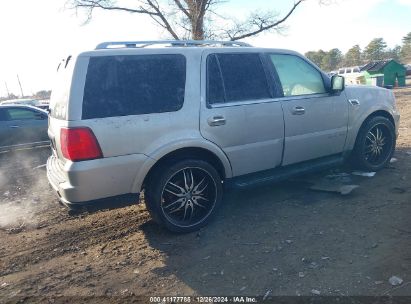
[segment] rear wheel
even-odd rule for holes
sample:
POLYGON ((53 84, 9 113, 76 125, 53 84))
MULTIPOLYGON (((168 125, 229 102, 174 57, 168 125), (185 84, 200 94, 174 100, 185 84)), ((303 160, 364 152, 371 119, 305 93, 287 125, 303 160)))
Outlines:
POLYGON ((189 232, 194 231, 207 224, 212 217, 221 202, 223 192, 221 179, 215 168, 208 163, 200 160, 183 160, 173 165, 165 166, 156 169, 150 177, 147 186, 145 199, 147 207, 155 221, 172 231, 179 232, 189 232))
POLYGON ((395 128, 389 119, 380 116, 369 119, 361 129, 358 135, 353 153, 353 157, 356 164, 362 169, 370 171, 374 171, 382 169, 390 160, 394 152, 396 140, 395 133, 395 128))

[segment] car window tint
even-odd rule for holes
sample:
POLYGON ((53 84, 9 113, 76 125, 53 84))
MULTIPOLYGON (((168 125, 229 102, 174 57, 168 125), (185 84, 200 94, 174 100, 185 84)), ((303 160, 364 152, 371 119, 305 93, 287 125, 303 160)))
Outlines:
POLYGON ((90 59, 85 85, 83 103, 83 119, 97 118, 167 112, 176 111, 182 107, 184 101, 186 72, 186 61, 184 56, 180 55, 127 55, 123 56, 110 56, 94 57, 90 59))
MULTIPOLYGON (((226 102, 264 99, 271 98, 266 76, 259 54, 255 53, 250 54, 216 54, 217 61, 221 70, 222 80, 222 85, 217 83, 217 85, 221 91, 221 85, 224 89, 226 102)), ((221 92, 212 98, 211 94, 209 101, 212 103, 220 102, 221 98, 221 92)), ((213 77, 212 71, 217 69, 216 64, 211 61, 210 65, 214 66, 209 73, 209 78, 213 77)))
POLYGON ((324 93, 326 92, 321 74, 318 70, 298 56, 279 54, 272 54, 270 57, 274 65, 280 79, 283 91, 285 96, 294 96, 311 94, 324 93))
POLYGON ((27 109, 15 108, 11 108, 7 109, 11 121, 12 120, 34 120, 39 119, 39 113, 32 110, 27 109))
POLYGON ((8 117, 8 115, 5 109, 1 109, 0 107, 0 121, 5 121, 9 120, 8 117))
POLYGON ((222 82, 222 77, 219 65, 217 59, 216 55, 210 55, 207 59, 207 100, 209 104, 217 103, 221 103, 225 101, 223 81, 222 82))

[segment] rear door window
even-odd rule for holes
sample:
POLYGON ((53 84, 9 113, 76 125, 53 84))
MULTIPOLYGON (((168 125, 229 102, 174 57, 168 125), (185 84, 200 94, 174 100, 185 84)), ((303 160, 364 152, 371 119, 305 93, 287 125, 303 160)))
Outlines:
POLYGON ((207 81, 208 87, 207 92, 207 99, 209 104, 240 101, 267 99, 271 98, 270 90, 268 85, 267 78, 259 53, 249 53, 245 54, 241 53, 225 54, 211 54, 207 59, 207 81))
POLYGON ((159 55, 133 55, 92 57, 89 62, 84 92, 82 118, 86 119, 145 114, 178 111, 183 106, 184 100, 186 76, 186 61, 184 55, 174 54, 159 55))

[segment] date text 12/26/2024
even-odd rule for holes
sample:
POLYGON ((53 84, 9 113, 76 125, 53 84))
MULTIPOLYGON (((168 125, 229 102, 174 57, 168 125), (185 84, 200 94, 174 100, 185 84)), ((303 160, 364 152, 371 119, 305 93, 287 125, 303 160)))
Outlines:
POLYGON ((179 296, 165 297, 158 297, 154 296, 149 299, 150 303, 154 303, 158 304, 163 303, 258 303, 257 298, 254 297, 242 296, 220 297, 198 296, 189 297, 191 296, 185 296, 177 297, 179 296))

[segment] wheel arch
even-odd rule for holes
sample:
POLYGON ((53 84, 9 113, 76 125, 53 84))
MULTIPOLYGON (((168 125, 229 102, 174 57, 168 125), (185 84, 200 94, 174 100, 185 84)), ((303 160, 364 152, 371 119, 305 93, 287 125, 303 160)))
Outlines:
POLYGON ((149 176, 157 169, 169 163, 174 163, 177 161, 184 159, 198 159, 207 161, 216 169, 222 179, 223 180, 232 177, 232 170, 231 165, 227 157, 221 150, 214 146, 205 144, 206 145, 192 145, 181 147, 177 147, 174 145, 151 156, 150 159, 138 173, 134 181, 132 192, 140 192, 144 187, 149 176))
POLYGON ((381 109, 372 112, 366 116, 366 118, 362 120, 362 123, 356 128, 355 129, 355 134, 352 135, 349 146, 351 148, 347 149, 350 151, 353 150, 357 141, 358 136, 360 132, 364 127, 369 120, 375 117, 384 117, 390 120, 390 121, 393 125, 395 128, 395 122, 394 118, 390 112, 386 110, 381 110, 381 109))

